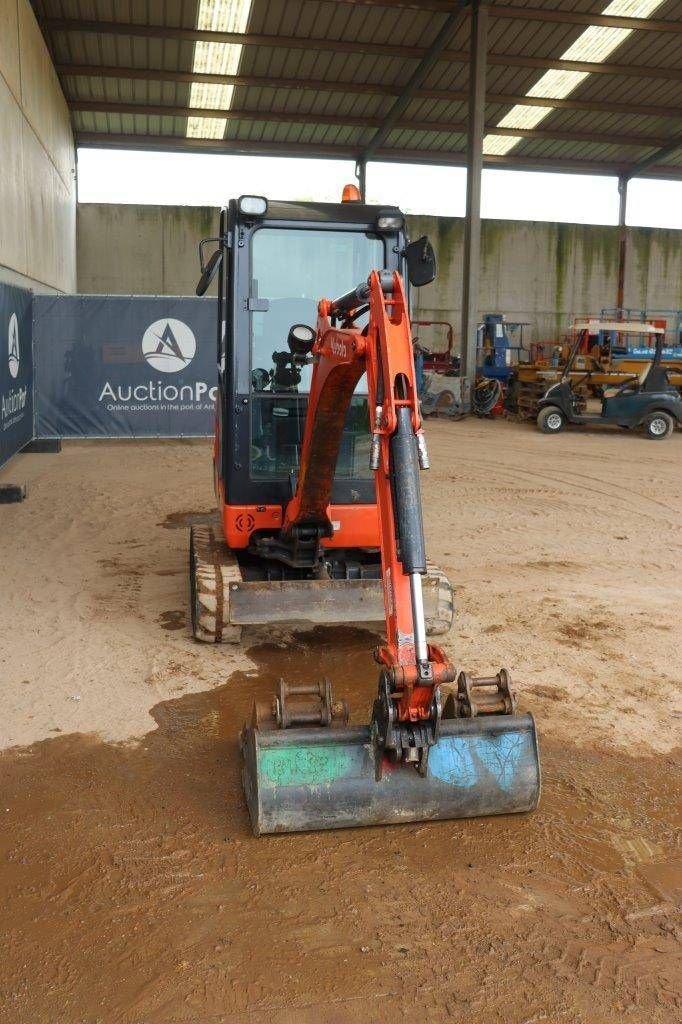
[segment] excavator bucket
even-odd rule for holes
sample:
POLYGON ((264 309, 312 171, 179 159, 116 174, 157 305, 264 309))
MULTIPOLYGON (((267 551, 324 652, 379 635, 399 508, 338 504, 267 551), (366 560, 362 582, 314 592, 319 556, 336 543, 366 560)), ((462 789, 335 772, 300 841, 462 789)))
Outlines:
POLYGON ((243 785, 255 835, 515 813, 533 811, 540 796, 540 769, 536 732, 531 714, 464 718, 442 721, 438 741, 430 750, 425 775, 413 766, 384 759, 379 773, 369 726, 260 729, 254 722, 242 732, 243 785))

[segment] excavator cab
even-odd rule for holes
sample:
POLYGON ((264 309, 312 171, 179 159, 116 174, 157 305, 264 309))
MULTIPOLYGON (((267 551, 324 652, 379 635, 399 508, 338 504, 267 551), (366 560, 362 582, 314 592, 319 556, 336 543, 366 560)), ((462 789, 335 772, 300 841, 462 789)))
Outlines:
MULTIPOLYGON (((223 255, 219 276, 218 319, 219 413, 223 421, 218 432, 220 447, 215 464, 217 483, 226 498, 224 522, 229 545, 241 551, 247 538, 237 524, 242 506, 253 506, 254 528, 270 529, 270 505, 286 503, 291 496, 291 482, 297 472, 312 370, 310 361, 289 351, 288 338, 292 325, 315 326, 319 297, 347 290, 376 268, 399 269, 405 241, 403 215, 396 209, 380 209, 354 203, 329 204, 281 203, 243 195, 221 212, 220 239, 223 255), (259 506, 268 506, 268 512, 258 511, 259 506)), ((352 403, 336 469, 332 503, 357 508, 350 518, 356 522, 374 500, 367 460, 360 451, 369 444, 369 424, 366 412, 366 387, 361 383, 352 403)), ((343 517, 333 546, 360 547, 348 516, 343 517)))
MULTIPOLYGON (((218 514, 215 523, 194 528, 191 540, 191 606, 194 638, 209 642, 239 642, 243 626, 271 624, 364 624, 381 627, 383 619, 376 496, 369 461, 370 430, 366 377, 359 379, 348 408, 331 487, 329 517, 334 530, 322 540, 327 557, 314 568, 280 548, 277 541, 287 503, 295 492, 312 375, 312 357, 289 346, 291 328, 315 329, 319 298, 348 291, 375 269, 404 272, 409 251, 404 216, 398 208, 348 201, 339 203, 277 202, 253 195, 231 200, 221 212, 218 237, 200 242, 201 277, 196 294, 204 294, 213 278, 218 275, 217 353, 218 375, 214 469, 218 514), (203 252, 212 241, 218 246, 206 261, 203 252)), ((447 631, 453 618, 452 592, 444 573, 431 564, 424 590, 429 631, 435 635, 447 631)), ((413 275, 425 272, 424 248, 412 243, 413 275)), ((354 321, 361 329, 369 316, 366 308, 354 321)))

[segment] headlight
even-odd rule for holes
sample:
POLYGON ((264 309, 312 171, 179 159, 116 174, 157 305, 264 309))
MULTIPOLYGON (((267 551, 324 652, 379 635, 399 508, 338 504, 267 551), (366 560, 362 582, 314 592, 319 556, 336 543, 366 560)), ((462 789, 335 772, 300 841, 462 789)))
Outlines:
POLYGON ((312 349, 315 341, 316 333, 310 326, 303 324, 295 324, 290 329, 288 337, 288 346, 292 354, 301 358, 307 355, 312 349))
POLYGON ((403 228, 404 224, 404 217, 398 213, 380 213, 377 218, 376 223, 377 230, 385 232, 392 231, 397 231, 403 228))
POLYGON ((267 201, 264 197, 258 196, 241 196, 238 201, 239 212, 244 216, 263 217, 267 210, 267 201))

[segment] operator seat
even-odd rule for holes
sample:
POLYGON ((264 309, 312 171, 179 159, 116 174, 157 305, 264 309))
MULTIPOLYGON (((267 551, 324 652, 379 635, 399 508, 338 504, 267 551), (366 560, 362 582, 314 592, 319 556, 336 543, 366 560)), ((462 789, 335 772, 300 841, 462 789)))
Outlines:
MULTIPOLYGON (((652 361, 648 361, 644 365, 640 373, 637 381, 633 381, 625 382, 636 391, 642 388, 652 366, 652 361)), ((607 399, 615 397, 623 386, 623 384, 607 387, 603 392, 603 398, 607 399)))

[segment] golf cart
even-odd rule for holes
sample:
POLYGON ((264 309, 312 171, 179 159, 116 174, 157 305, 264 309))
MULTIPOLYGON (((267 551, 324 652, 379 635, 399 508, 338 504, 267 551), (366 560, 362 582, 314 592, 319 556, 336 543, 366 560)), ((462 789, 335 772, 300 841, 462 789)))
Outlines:
POLYGON ((591 425, 603 424, 633 429, 642 428, 645 436, 651 439, 665 439, 671 435, 676 425, 682 423, 682 397, 676 388, 669 383, 667 370, 661 364, 665 328, 647 324, 640 327, 653 338, 655 346, 654 358, 644 364, 640 373, 628 376, 622 383, 604 389, 601 398, 601 412, 593 414, 588 413, 586 398, 579 390, 580 385, 590 378, 589 372, 577 380, 572 380, 571 375, 580 343, 581 332, 577 331, 577 339, 573 346, 560 380, 549 388, 539 403, 537 426, 544 433, 557 434, 566 423, 591 425))

